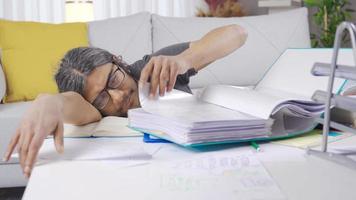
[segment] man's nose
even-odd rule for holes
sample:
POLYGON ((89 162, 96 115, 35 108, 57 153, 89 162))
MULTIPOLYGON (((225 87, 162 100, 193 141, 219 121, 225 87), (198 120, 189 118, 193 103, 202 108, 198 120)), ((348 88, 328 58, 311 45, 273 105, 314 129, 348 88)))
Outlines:
POLYGON ((125 93, 125 92, 120 90, 114 89, 111 89, 107 90, 109 94, 114 102, 121 102, 124 97, 125 93))

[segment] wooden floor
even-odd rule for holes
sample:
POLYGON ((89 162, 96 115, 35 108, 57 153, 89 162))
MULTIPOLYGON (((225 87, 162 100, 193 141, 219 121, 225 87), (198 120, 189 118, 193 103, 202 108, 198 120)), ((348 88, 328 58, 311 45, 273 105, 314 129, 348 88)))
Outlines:
POLYGON ((22 197, 25 189, 25 187, 16 187, 14 188, 0 188, 0 200, 21 200, 22 197))

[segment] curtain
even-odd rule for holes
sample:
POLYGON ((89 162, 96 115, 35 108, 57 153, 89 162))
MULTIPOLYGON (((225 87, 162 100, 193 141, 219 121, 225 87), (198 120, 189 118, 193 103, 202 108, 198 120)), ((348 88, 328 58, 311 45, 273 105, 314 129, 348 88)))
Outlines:
POLYGON ((94 19, 98 20, 113 17, 124 16, 132 14, 139 12, 146 11, 157 14, 165 16, 180 17, 185 17, 194 16, 196 12, 197 7, 202 5, 203 0, 93 0, 94 19))
POLYGON ((44 22, 59 23, 64 22, 64 17, 65 0, 0 0, 0 18, 7 19, 22 21, 33 21, 44 22))

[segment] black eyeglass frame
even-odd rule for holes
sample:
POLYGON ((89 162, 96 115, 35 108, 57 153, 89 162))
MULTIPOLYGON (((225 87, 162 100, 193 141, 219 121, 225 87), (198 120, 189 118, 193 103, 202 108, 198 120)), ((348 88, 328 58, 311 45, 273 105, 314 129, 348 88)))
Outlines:
POLYGON ((130 73, 130 71, 126 66, 122 66, 121 63, 115 60, 114 59, 112 63, 116 66, 116 68, 113 72, 112 70, 109 75, 106 83, 104 88, 103 89, 92 103, 93 106, 101 112, 107 105, 110 100, 111 96, 108 91, 108 89, 116 89, 121 87, 126 77, 127 76, 125 75, 130 73), (109 84, 112 77, 118 71, 119 71, 123 74, 123 78, 119 84, 115 87, 110 87, 110 85, 109 84), (109 97, 107 101, 103 106, 99 106, 95 105, 95 103, 97 100, 97 98, 103 93, 107 93, 105 94, 109 97))

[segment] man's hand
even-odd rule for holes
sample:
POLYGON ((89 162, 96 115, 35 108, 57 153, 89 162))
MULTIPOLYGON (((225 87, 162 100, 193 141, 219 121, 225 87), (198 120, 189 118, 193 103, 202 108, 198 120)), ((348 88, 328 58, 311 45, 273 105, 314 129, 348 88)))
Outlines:
POLYGON ((56 150, 60 153, 62 153, 64 149, 63 142, 63 132, 62 109, 63 106, 59 95, 44 95, 37 97, 32 106, 29 108, 16 131, 9 144, 4 158, 5 162, 9 160, 16 146, 19 154, 20 165, 21 165, 24 175, 28 178, 30 175, 36 161, 39 150, 42 145, 44 140, 48 135, 53 134, 54 136, 56 150))
POLYGON ((150 96, 153 97, 157 94, 157 88, 159 88, 159 95, 162 96, 164 95, 166 91, 169 92, 172 90, 175 84, 177 76, 180 74, 183 74, 188 71, 188 69, 192 67, 190 63, 186 58, 181 55, 174 56, 158 56, 152 57, 146 65, 141 72, 140 80, 139 82, 140 86, 147 82, 150 76, 150 96))

